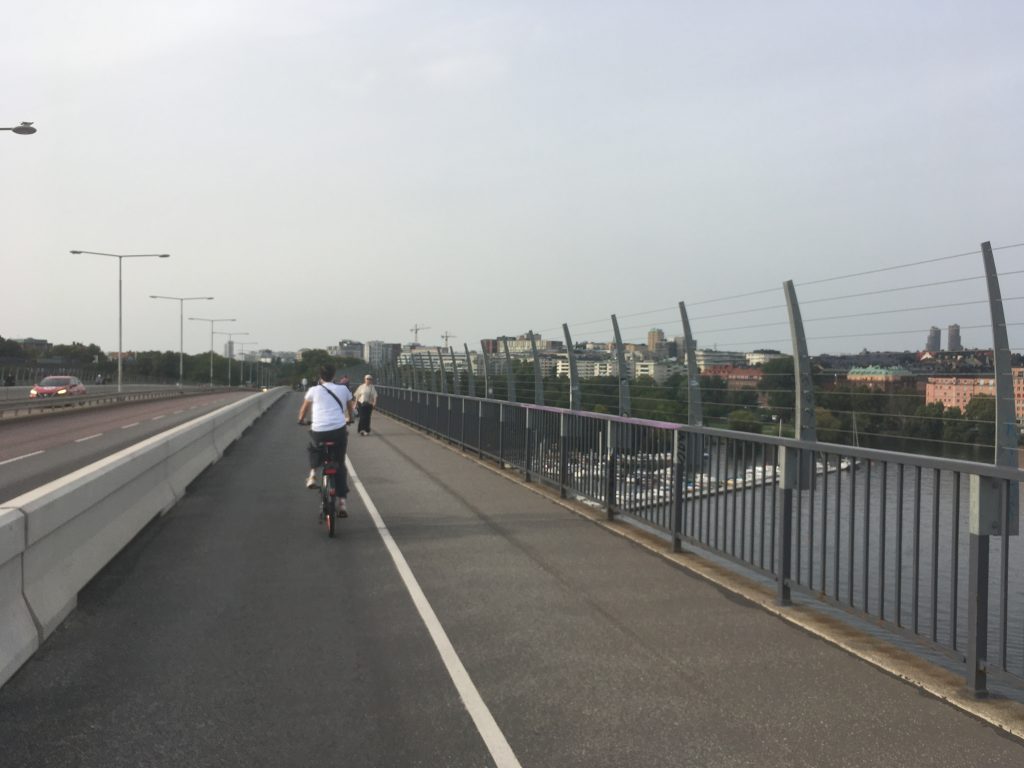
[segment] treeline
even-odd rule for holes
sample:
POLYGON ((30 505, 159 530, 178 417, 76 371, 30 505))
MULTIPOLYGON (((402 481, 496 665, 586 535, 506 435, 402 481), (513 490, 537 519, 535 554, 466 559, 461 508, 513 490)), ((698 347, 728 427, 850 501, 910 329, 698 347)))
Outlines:
MULTIPOLYGON (((182 356, 181 365, 183 372, 182 383, 188 385, 210 384, 211 379, 216 386, 227 385, 229 376, 232 385, 246 384, 276 386, 297 386, 303 378, 315 383, 320 364, 325 361, 333 361, 340 374, 347 373, 357 384, 368 369, 361 359, 332 357, 323 348, 305 351, 302 361, 288 363, 276 357, 271 363, 254 364, 208 352, 182 356)), ((95 344, 74 343, 53 345, 43 352, 24 347, 17 342, 0 337, 0 366, 4 371, 4 378, 19 371, 18 384, 36 383, 29 380, 50 373, 68 373, 79 376, 89 385, 99 376, 107 382, 116 379, 117 360, 108 356, 95 344)), ((134 353, 122 362, 122 375, 126 381, 171 384, 179 381, 179 352, 151 350, 134 353)))

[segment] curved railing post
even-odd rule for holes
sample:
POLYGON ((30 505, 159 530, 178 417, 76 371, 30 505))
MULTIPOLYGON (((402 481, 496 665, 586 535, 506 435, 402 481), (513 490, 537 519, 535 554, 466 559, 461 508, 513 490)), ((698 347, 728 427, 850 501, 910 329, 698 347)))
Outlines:
MULTIPOLYGON (((783 285, 787 304, 793 348, 795 387, 795 437, 801 441, 816 442, 816 422, 812 375, 805 333, 793 282, 787 281, 783 285)), ((810 486, 814 457, 813 450, 801 450, 802 456, 798 473, 799 490, 807 490, 810 486)))
MULTIPOLYGON (((1008 588, 1006 570, 1008 536, 1019 535, 1019 485, 1013 481, 1006 483, 974 475, 970 479, 970 498, 968 584, 967 671, 966 680, 968 693, 976 698, 987 697, 990 554, 990 535, 1001 535, 1003 547, 1001 554, 1004 569, 1000 577, 1000 591, 1004 596, 1008 588)), ((990 242, 983 242, 982 253, 988 293, 993 337, 993 353, 995 388, 995 431, 994 462, 996 466, 1018 467, 1017 433, 1010 349, 998 275, 990 242)), ((1000 655, 1005 664, 1005 601, 1003 622, 1000 632, 1000 655)))
POLYGON ((489 399, 493 397, 493 392, 490 383, 490 364, 484 340, 481 340, 481 347, 483 362, 484 388, 484 397, 489 399))
POLYGON ((475 375, 468 346, 468 344, 464 343, 464 347, 466 359, 466 367, 468 379, 468 394, 471 398, 476 396, 476 388, 475 375))
POLYGON ((517 403, 515 384, 515 378, 512 365, 512 361, 508 345, 508 337, 503 336, 501 339, 503 346, 506 367, 507 387, 507 401, 513 403, 517 403))
POLYGON ((449 347, 450 358, 453 375, 453 392, 457 397, 461 394, 460 390, 459 371, 456 360, 453 347, 449 347))
MULTIPOLYGON (((696 344, 692 334, 684 302, 680 301, 679 308, 684 331, 685 357, 687 372, 688 416, 687 425, 692 426, 704 426, 703 418, 702 399, 700 385, 700 374, 696 360, 696 344)), ((680 356, 679 349, 676 356, 680 356)))
POLYGON ((534 403, 541 406, 545 405, 544 398, 543 379, 538 351, 535 337, 531 329, 529 332, 533 359, 535 382, 534 403))
POLYGON ((443 356, 443 351, 439 349, 438 351, 440 386, 440 392, 447 395, 448 391, 446 372, 443 356))
POLYGON ((616 317, 613 313, 611 317, 613 327, 618 367, 619 399, 619 416, 629 417, 631 411, 631 406, 629 374, 625 359, 624 349, 616 317))
POLYGON ((569 366, 570 392, 570 410, 581 410, 580 385, 577 364, 574 347, 567 323, 562 325, 563 329, 565 340, 569 366))

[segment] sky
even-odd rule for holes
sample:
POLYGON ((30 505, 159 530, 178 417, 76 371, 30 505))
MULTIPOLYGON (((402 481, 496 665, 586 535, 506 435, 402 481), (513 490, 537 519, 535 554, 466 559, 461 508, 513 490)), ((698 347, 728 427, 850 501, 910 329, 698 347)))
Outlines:
MULTIPOLYGON (((699 346, 791 349, 782 285, 793 280, 813 353, 923 348, 928 327, 959 323, 966 346, 992 345, 980 242, 995 245, 1012 348, 1023 350, 1021 301, 1024 232, 1024 4, 1013 0, 856 2, 498 2, 151 0, 35 1, 6 7, 0 34, 0 127, 34 120, 36 135, 0 134, 0 336, 117 346, 117 260, 68 252, 169 253, 172 258, 123 261, 124 349, 178 349, 180 305, 148 296, 215 296, 214 301, 185 303, 185 316, 236 319, 217 328, 274 351, 326 346, 345 339, 409 342, 418 324, 420 343, 479 346, 479 339, 535 331, 559 340, 566 322, 575 341, 611 339, 610 314, 617 314, 625 341, 644 341, 651 326, 681 336, 678 302, 685 300, 699 346)), ((189 354, 210 349, 210 323, 185 320, 184 347, 189 354)))

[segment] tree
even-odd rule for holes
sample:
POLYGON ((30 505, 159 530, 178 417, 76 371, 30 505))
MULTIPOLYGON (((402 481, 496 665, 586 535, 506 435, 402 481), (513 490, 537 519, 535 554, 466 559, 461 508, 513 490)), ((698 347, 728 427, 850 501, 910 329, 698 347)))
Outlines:
POLYGON ((795 383, 794 360, 791 356, 768 361, 762 368, 763 374, 757 388, 766 396, 767 402, 770 407, 785 418, 791 417, 795 403, 795 383))
POLYGON ((762 430, 762 423, 755 415, 748 410, 744 409, 738 409, 729 413, 727 417, 727 429, 736 431, 761 434, 762 430))

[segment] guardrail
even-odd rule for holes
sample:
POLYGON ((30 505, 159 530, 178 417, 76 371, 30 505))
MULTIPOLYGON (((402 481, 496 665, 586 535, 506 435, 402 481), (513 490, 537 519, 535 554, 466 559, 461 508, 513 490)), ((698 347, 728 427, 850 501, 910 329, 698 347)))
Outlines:
POLYGON ((8 679, 35 651, 76 605, 77 593, 153 518, 171 508, 184 493, 189 483, 218 458, 269 407, 288 392, 283 387, 256 394, 146 440, 30 492, 0 504, 0 685, 8 679))
POLYGON ((91 407, 135 401, 165 399, 177 397, 210 393, 210 388, 191 387, 182 389, 176 388, 166 388, 151 390, 70 397, 65 396, 38 398, 25 398, 0 402, 0 420, 36 414, 74 407, 91 407))
POLYGON ((379 386, 381 411, 557 490, 560 494, 603 506, 609 518, 624 514, 664 533, 675 551, 685 547, 715 554, 775 581, 780 604, 789 604, 792 591, 869 619, 945 654, 965 669, 969 691, 984 697, 990 673, 1015 685, 1024 684, 1024 547, 1017 533, 1021 470, 992 465, 729 431, 455 395, 379 386))

